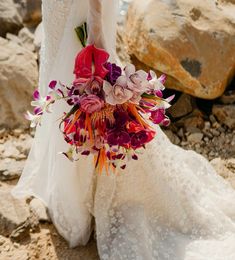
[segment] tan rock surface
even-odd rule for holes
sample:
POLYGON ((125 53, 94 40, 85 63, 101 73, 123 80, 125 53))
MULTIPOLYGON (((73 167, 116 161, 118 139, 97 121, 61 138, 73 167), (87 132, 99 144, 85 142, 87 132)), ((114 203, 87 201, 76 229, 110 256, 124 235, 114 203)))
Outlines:
POLYGON ((18 126, 28 126, 28 122, 24 119, 23 114, 30 106, 30 102, 32 98, 32 93, 35 87, 37 87, 38 75, 38 71, 36 59, 36 55, 24 48, 23 48, 16 44, 6 40, 0 37, 0 126, 5 126, 11 128, 18 126))
POLYGON ((136 63, 143 64, 169 76, 167 86, 201 98, 212 99, 221 95, 225 89, 235 72, 235 5, 230 1, 198 0, 199 1, 187 0, 164 1, 158 0, 136 0, 130 5, 125 29, 129 52, 136 63))
POLYGON ((17 10, 17 6, 15 4, 13 0, 0 0, 0 36, 5 36, 7 32, 15 33, 19 31, 20 27, 21 29, 23 25, 22 22, 22 18, 19 14, 17 10))

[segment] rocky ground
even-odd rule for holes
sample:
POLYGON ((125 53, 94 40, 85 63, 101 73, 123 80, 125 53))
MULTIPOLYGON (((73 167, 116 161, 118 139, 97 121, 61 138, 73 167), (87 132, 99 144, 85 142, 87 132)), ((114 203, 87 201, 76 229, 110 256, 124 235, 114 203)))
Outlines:
MULTIPOLYGON (((21 173, 33 139, 33 133, 17 129, 10 132, 3 130, 1 131, 0 146, 0 192, 1 196, 0 205, 0 260, 53 259, 70 260, 75 259, 90 260, 98 258, 95 240, 92 238, 87 247, 79 247, 75 249, 70 249, 67 244, 56 231, 50 219, 44 206, 38 199, 30 198, 26 201, 21 201, 13 199, 10 192, 16 183, 21 173)), ((193 149, 210 160, 212 164, 220 175, 225 178, 235 187, 235 131, 218 122, 215 116, 211 115, 208 120, 203 120, 200 113, 195 110, 189 116, 184 117, 177 121, 172 123, 170 127, 164 130, 172 142, 186 149, 193 149)))

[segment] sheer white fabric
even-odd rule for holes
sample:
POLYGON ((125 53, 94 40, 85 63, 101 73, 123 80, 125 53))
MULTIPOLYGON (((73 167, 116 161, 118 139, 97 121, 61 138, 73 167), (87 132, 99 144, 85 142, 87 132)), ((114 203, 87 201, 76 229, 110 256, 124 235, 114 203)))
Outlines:
MULTIPOLYGON (((92 229, 91 220, 94 215, 95 220, 98 249, 101 260, 153 260, 235 260, 235 192, 228 183, 218 176, 211 166, 204 158, 192 151, 186 151, 172 144, 158 126, 157 130, 158 134, 155 139, 139 157, 139 161, 130 162, 126 170, 109 176, 93 174, 92 158, 82 158, 76 163, 72 163, 58 153, 67 149, 66 145, 58 129, 58 118, 66 108, 65 103, 54 105, 54 113, 44 116, 42 126, 37 128, 35 139, 25 168, 19 183, 12 193, 16 196, 21 197, 33 195, 44 201, 60 234, 65 237, 71 246, 87 243, 92 229)), ((88 1, 83 0, 43 0, 43 14, 44 40, 42 49, 40 87, 42 92, 46 93, 48 80, 57 79, 67 84, 73 80, 73 69, 74 57, 81 47, 74 33, 74 28, 85 20, 87 16, 88 1)), ((117 1, 113 0, 102 0, 103 10, 102 24, 104 28, 104 39, 107 50, 115 57, 115 13, 117 1)))

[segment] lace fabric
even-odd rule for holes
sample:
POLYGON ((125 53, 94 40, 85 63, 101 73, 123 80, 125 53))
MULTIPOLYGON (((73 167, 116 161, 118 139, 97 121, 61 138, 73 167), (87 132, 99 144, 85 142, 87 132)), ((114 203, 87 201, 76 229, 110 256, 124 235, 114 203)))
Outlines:
MULTIPOLYGON (((186 151, 172 144, 158 126, 157 137, 140 153, 138 161, 131 161, 126 169, 115 174, 105 175, 95 175, 91 157, 82 158, 76 163, 72 163, 58 153, 68 149, 58 128, 58 118, 67 107, 63 102, 54 106, 54 112, 43 117, 42 126, 37 128, 35 139, 23 173, 17 186, 13 191, 14 196, 21 197, 32 195, 39 197, 47 206, 53 221, 61 235, 73 246, 86 244, 90 236, 92 229, 91 219, 95 218, 97 242, 100 258, 104 260, 166 260, 235 260, 235 192, 226 181, 221 178, 204 158, 192 151, 186 151)), ((41 56, 40 89, 46 93, 49 80, 56 79, 69 84, 73 78, 73 70, 74 56, 82 48, 74 33, 74 28, 86 20, 88 9, 88 1, 82 0, 43 0, 43 16, 44 38, 41 56)), ((104 40, 108 50, 115 58, 115 18, 114 11, 118 1, 112 0, 103 0, 102 5, 103 10, 102 23, 104 27, 104 40)))

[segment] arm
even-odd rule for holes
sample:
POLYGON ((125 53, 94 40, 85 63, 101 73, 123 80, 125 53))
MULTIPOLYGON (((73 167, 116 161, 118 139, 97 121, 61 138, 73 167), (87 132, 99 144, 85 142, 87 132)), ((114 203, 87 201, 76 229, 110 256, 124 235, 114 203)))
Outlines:
POLYGON ((102 18, 102 0, 89 0, 88 20, 88 44, 95 44, 97 48, 98 47, 101 48, 105 48, 103 33, 102 18))

